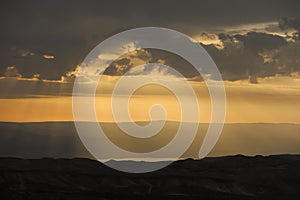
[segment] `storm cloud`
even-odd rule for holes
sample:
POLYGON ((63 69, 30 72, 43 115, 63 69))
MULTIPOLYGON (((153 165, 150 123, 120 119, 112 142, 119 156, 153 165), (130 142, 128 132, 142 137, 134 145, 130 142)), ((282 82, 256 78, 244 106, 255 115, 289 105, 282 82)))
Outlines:
MULTIPOLYGON (((255 30, 245 34, 228 35, 225 30, 231 26, 279 21, 279 25, 282 29, 291 28, 299 31, 299 19, 297 15, 300 9, 300 2, 295 0, 279 1, 238 1, 234 0, 224 1, 190 1, 186 2, 160 1, 143 2, 137 1, 68 1, 28 1, 24 2, 16 1, 10 1, 2 4, 0 10, 0 25, 1 29, 0 36, 0 74, 4 75, 8 66, 15 66, 23 77, 32 77, 38 73, 41 79, 51 79, 60 80, 67 72, 75 70, 90 50, 103 40, 123 30, 136 27, 153 26, 171 28, 193 37, 204 32, 217 34, 224 45, 224 49, 219 49, 215 45, 203 44, 217 64, 225 80, 251 79, 255 83, 255 77, 271 76, 280 73, 286 74, 299 70, 298 59, 293 54, 299 53, 298 42, 288 43, 283 36, 256 32, 255 30), (265 62, 266 55, 271 57, 269 62, 265 62)), ((151 63, 162 59, 166 64, 182 71, 185 76, 190 77, 196 76, 195 71, 183 60, 158 51, 151 51, 151 63)), ((124 58, 123 63, 116 63, 107 73, 112 75, 124 73, 130 69, 132 63, 124 58)))

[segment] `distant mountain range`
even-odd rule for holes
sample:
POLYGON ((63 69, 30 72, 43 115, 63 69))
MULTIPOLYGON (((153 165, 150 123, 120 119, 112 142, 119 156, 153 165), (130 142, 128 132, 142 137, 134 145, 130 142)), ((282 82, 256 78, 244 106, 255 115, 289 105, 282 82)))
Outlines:
MULTIPOLYGON (((94 159, 86 149, 79 138, 73 122, 42 122, 22 123, 0 122, 0 157, 42 158, 42 157, 65 158, 72 158, 77 157, 94 159)), ((212 151, 208 156, 220 156, 241 154, 250 156, 257 155, 290 154, 300 154, 300 124, 268 124, 260 123, 246 124, 225 124, 224 128, 218 142, 212 151)), ((172 139, 172 133, 177 131, 178 126, 178 122, 167 121, 165 129, 156 137, 152 137, 146 144, 139 140, 133 140, 124 134, 120 134, 118 129, 115 124, 109 123, 101 123, 101 125, 113 142, 119 143, 121 148, 125 146, 128 150, 137 152, 147 150, 152 151, 156 146, 161 147, 172 139)), ((198 153, 208 126, 205 122, 199 125, 199 131, 194 141, 182 158, 198 158, 198 153)), ((109 157, 105 159, 113 159, 109 157)))
MULTIPOLYGON (((77 158, 71 159, 54 159, 50 158, 34 159, 0 158, 0 198, 13 200, 26 199, 40 200, 41 199, 98 199, 210 199, 299 199, 300 195, 300 155, 280 155, 263 157, 263 156, 248 157, 240 155, 234 156, 211 158, 207 158, 200 160, 194 160, 190 159, 177 161, 165 168, 155 172, 140 174, 134 174, 119 172, 109 168, 103 164, 94 160, 77 158)), ((111 161, 114 162, 135 162, 133 161, 111 161)))

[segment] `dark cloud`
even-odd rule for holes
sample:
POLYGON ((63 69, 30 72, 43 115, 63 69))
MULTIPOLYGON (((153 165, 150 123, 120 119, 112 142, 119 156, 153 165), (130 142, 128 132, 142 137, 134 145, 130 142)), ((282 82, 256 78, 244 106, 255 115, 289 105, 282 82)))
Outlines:
POLYGON ((175 69, 179 72, 184 76, 188 78, 191 78, 198 75, 198 71, 194 69, 192 65, 183 58, 173 53, 162 50, 154 49, 142 49, 132 53, 123 55, 123 56, 117 59, 105 70, 104 74, 111 75, 122 75, 129 71, 132 68, 142 64, 155 63, 160 63, 165 65, 170 66, 175 69), (140 61, 141 62, 136 62, 136 60, 140 61))
MULTIPOLYGON (((143 2, 137 1, 61 1, 56 0, 52 1, 10 1, 2 4, 0 10, 0 25, 1 29, 0 36, 0 74, 4 74, 7 66, 16 66, 24 77, 32 77, 35 73, 39 73, 41 78, 61 80, 61 75, 76 68, 93 47, 108 37, 122 30, 130 28, 148 26, 158 26, 175 29, 189 35, 197 34, 202 31, 221 30, 228 26, 239 25, 249 23, 275 21, 280 17, 286 16, 290 19, 298 14, 300 9, 300 1, 294 0, 278 1, 274 0, 260 1, 237 0, 219 1, 187 1, 175 2, 170 0, 162 1, 147 1, 143 2), (45 59, 45 54, 54 55, 54 59, 45 59)), ((233 43, 226 46, 225 50, 218 50, 211 46, 206 47, 210 52, 220 67, 222 72, 229 80, 246 77, 250 74, 257 74, 261 70, 250 67, 256 64, 261 65, 262 60, 256 51, 278 47, 282 44, 282 39, 262 34, 252 33, 245 36, 235 37, 245 45, 240 47, 233 43)), ((176 69, 184 65, 185 61, 178 59, 166 59, 167 64, 174 65, 176 69)), ((154 61, 166 55, 159 52, 152 52, 154 61)), ((187 77, 193 76, 194 72, 185 68, 181 69, 187 77)), ((288 25, 297 29, 296 24, 288 21, 288 25)))
POLYGON ((122 75, 126 73, 132 66, 131 61, 129 58, 122 58, 118 60, 113 62, 105 71, 104 74, 111 75, 122 75))
POLYGON ((223 49, 218 49, 212 45, 205 46, 207 50, 213 58, 220 70, 223 76, 223 79, 228 80, 249 79, 249 82, 253 83, 257 83, 257 78, 262 77, 273 76, 277 74, 282 74, 287 75, 300 70, 300 62, 299 58, 300 50, 300 42, 287 42, 283 37, 275 35, 255 32, 250 32, 244 35, 235 35, 231 36, 222 34, 218 36, 222 40, 224 47, 223 49))
POLYGON ((217 49, 214 45, 205 46, 206 49, 210 54, 214 60, 218 67, 222 75, 224 80, 230 80, 247 79, 251 76, 255 76, 259 73, 259 69, 263 64, 263 60, 261 56, 259 56, 257 52, 254 52, 246 47, 243 42, 239 41, 234 38, 228 38, 223 41, 224 49, 217 49))
POLYGON ((233 37, 240 41, 242 41, 245 47, 246 48, 254 52, 260 52, 264 50, 271 50, 287 44, 286 40, 283 37, 275 35, 263 33, 255 32, 249 32, 245 35, 236 35, 233 37))
POLYGON ((286 30, 292 28, 296 30, 298 30, 296 31, 298 32, 291 37, 295 40, 299 40, 300 36, 300 17, 284 17, 279 19, 279 27, 284 30, 286 30))
POLYGON ((287 17, 283 17, 279 19, 279 27, 283 29, 284 30, 285 30, 289 28, 293 28, 299 31, 300 31, 300 17, 295 17, 291 18, 287 17))
MULTIPOLYGON (((217 65, 221 73, 224 80, 233 80, 248 79, 250 83, 258 83, 257 79, 260 77, 264 77, 273 76, 277 74, 289 75, 289 74, 300 71, 300 61, 299 57, 300 53, 300 42, 288 42, 282 37, 277 35, 255 32, 250 32, 244 35, 230 35, 220 34, 219 37, 223 44, 223 49, 218 48, 214 45, 206 45, 202 44, 211 56, 217 65)), ((175 69, 183 75, 191 80, 202 80, 199 76, 198 72, 193 68, 193 66, 184 59, 170 52, 154 49, 139 50, 133 54, 124 55, 115 61, 106 69, 105 74, 112 75, 122 75, 132 68, 142 63, 137 64, 133 61, 139 58, 145 62, 142 64, 153 63, 162 63, 169 66, 175 69)))
POLYGON ((281 47, 281 48, 271 51, 267 52, 268 56, 272 58, 272 62, 268 65, 271 66, 276 66, 276 69, 275 69, 278 74, 282 74, 289 75, 296 72, 300 73, 300 56, 299 58, 300 52, 300 41, 295 41, 297 42, 288 43, 290 44, 281 47))

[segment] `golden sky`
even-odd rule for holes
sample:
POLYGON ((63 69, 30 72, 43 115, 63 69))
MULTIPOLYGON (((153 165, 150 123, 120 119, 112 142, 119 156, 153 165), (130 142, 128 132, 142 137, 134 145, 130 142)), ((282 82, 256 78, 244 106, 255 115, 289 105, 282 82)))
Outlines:
MULTIPOLYGON (((300 123, 300 106, 299 102, 300 98, 300 79, 296 77, 291 77, 279 76, 276 77, 260 79, 258 84, 251 84, 246 81, 233 81, 235 82, 224 81, 225 85, 227 98, 227 110, 226 123, 300 123)), ((6 85, 11 94, 3 93, 0 99, 0 111, 1 109, 0 121, 11 122, 31 122, 54 121, 73 121, 72 108, 72 98, 70 95, 70 89, 73 83, 55 83, 41 82, 34 80, 25 80, 14 78, 10 78, 6 85), (38 95, 33 92, 30 92, 30 88, 35 91, 40 91, 44 90, 48 91, 48 95, 43 95, 43 91, 38 95), (25 85, 28 90, 21 93, 22 87, 20 85, 25 85), (52 95, 59 90, 59 95, 52 95), (54 93, 49 96, 49 91, 54 93), (20 93, 21 96, 15 95, 20 93), (30 84, 29 88, 26 84, 30 84)), ((148 110, 154 104, 162 104, 165 108, 167 112, 167 120, 176 121, 180 121, 180 108, 176 97, 168 90, 162 86, 154 85, 148 85, 137 90, 130 100, 130 113, 133 120, 138 121, 149 121, 148 110)), ((112 98, 106 93, 110 91, 115 83, 114 78, 108 77, 111 81, 103 80, 106 84, 99 86, 101 89, 95 100, 95 104, 98 120, 102 122, 112 122, 114 121, 110 104, 112 98)), ((210 116, 210 99, 204 82, 189 81, 197 95, 200 111, 200 122, 209 122, 210 116)), ((3 78, 0 81, 8 81, 3 78)), ((116 98, 123 98, 121 95, 116 98)))

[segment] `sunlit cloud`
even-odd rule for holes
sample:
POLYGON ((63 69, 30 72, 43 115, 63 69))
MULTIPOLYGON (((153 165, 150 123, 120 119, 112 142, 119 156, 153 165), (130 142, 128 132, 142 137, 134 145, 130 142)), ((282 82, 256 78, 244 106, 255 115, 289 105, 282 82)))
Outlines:
POLYGON ((52 55, 48 54, 44 54, 43 57, 45 59, 53 59, 56 58, 52 55))
POLYGON ((298 78, 300 79, 300 72, 292 72, 291 75, 291 77, 298 78))
POLYGON ((172 73, 173 72, 168 70, 170 69, 165 65, 157 63, 152 63, 150 64, 141 65, 134 67, 132 67, 129 71, 128 75, 137 75, 157 77, 157 76, 162 77, 165 79, 167 79, 171 77, 176 77, 176 74, 172 73))
POLYGON ((18 78, 23 76, 19 73, 19 72, 17 68, 14 66, 8 66, 4 74, 6 77, 16 77, 18 78))
POLYGON ((193 37, 194 40, 201 43, 205 45, 211 45, 211 44, 216 46, 219 49, 223 49, 224 47, 223 43, 222 42, 219 38, 217 34, 211 33, 203 32, 194 36, 193 37))
MULTIPOLYGON (((250 23, 231 26, 224 26, 222 32, 226 32, 228 34, 245 34, 248 32, 254 31, 259 32, 264 32, 268 31, 266 29, 270 27, 278 27, 278 22, 276 21, 271 21, 269 22, 250 23)), ((278 31, 280 31, 280 29, 275 29, 278 31)))
POLYGON ((20 56, 23 57, 27 57, 37 55, 35 53, 30 51, 31 50, 20 50, 19 53, 20 56))
POLYGON ((61 81, 64 82, 74 82, 76 77, 77 77, 78 73, 80 69, 80 68, 79 64, 74 70, 66 72, 66 74, 61 77, 61 81))
POLYGON ((102 60, 112 61, 118 58, 118 55, 116 54, 102 54, 98 55, 98 58, 102 60))
POLYGON ((35 73, 32 78, 36 80, 41 80, 41 77, 39 73, 35 73))

